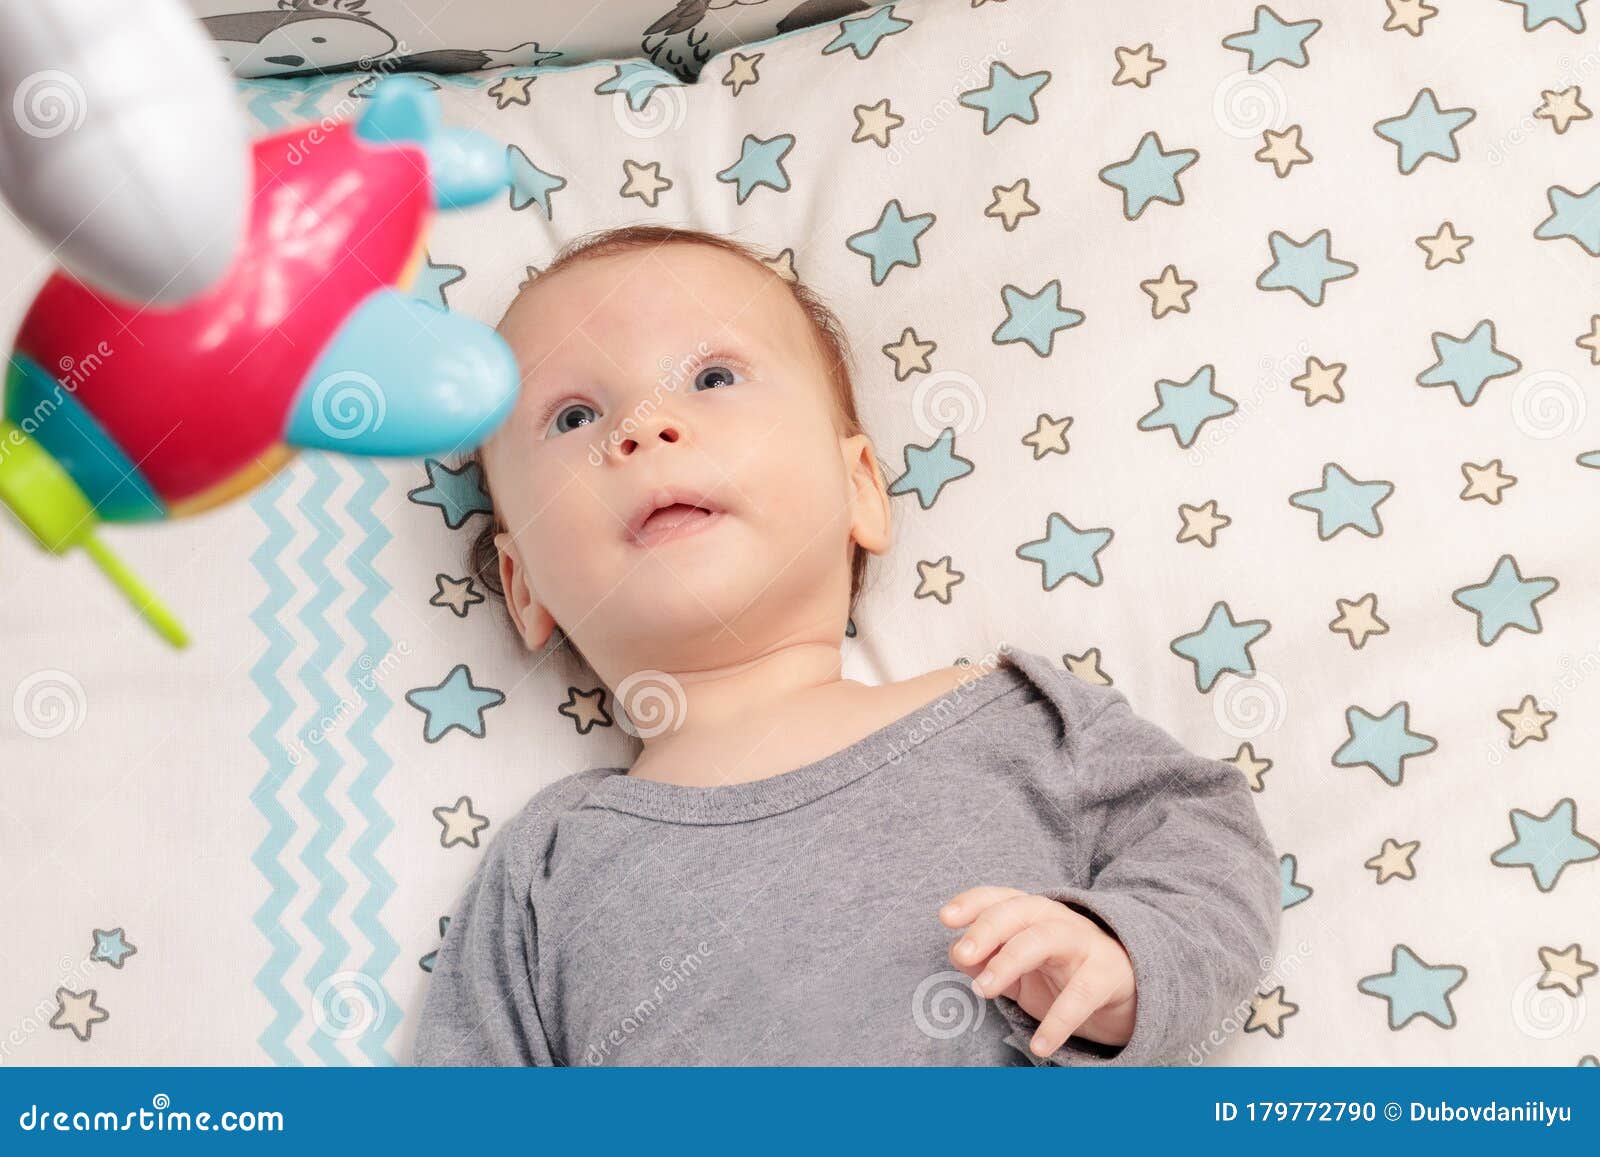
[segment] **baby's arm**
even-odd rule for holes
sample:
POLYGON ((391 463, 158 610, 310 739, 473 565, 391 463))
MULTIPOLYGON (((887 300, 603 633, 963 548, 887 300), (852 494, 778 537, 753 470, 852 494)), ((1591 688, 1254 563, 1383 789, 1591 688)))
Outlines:
POLYGON ((535 921, 527 883, 514 868, 523 860, 515 830, 507 829, 492 845, 455 913, 438 954, 419 1021, 413 1061, 419 1065, 554 1065, 535 998, 538 960, 535 921))
POLYGON ((1136 982, 1136 1015, 1131 1039, 1116 1051, 1072 1039, 1045 1059, 1033 1056, 1027 1043, 1038 1023, 1009 998, 995 997, 996 1006, 1018 1030, 1012 1042, 1038 1064, 1174 1064, 1206 1057, 1213 1032, 1220 1033, 1253 993, 1276 948, 1281 900, 1276 856, 1260 822, 1244 778, 1231 764, 1193 754, 1160 726, 1135 714, 1121 691, 1100 688, 1103 706, 1065 736, 1062 764, 1048 769, 1050 776, 1065 776, 1065 787, 1049 797, 1063 807, 1087 862, 1088 887, 1048 889, 1043 893, 1105 925, 1131 958, 1136 982))

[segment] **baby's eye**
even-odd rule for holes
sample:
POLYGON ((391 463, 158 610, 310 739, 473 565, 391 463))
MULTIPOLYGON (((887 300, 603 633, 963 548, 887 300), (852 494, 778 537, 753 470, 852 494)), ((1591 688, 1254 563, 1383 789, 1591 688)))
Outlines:
POLYGON ((694 390, 713 389, 733 384, 739 378, 735 371, 723 365, 710 365, 703 368, 697 373, 694 384, 694 390))
POLYGON ((547 437, 554 437, 580 427, 597 421, 600 415, 594 407, 584 403, 574 403, 561 407, 555 415, 547 432, 547 437))

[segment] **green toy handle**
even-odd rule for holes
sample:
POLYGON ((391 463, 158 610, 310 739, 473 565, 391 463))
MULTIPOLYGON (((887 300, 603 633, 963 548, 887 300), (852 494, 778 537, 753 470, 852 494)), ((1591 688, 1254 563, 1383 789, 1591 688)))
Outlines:
POLYGON ((46 550, 59 555, 74 547, 82 547, 140 615, 166 642, 178 649, 187 645, 189 638, 177 618, 94 533, 98 522, 92 505, 64 469, 16 424, 0 418, 0 504, 8 507, 46 550))
POLYGON ((180 649, 187 646, 189 639, 183 626, 171 610, 93 533, 83 535, 80 545, 124 596, 140 616, 169 644, 180 649))

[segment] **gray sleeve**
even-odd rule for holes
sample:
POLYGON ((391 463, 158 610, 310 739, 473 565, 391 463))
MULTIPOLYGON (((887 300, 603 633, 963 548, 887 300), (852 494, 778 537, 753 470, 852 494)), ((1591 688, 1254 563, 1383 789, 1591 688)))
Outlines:
POLYGON ((437 957, 420 1016, 414 1054, 415 1064, 433 1066, 554 1065, 535 997, 537 978, 537 950, 535 917, 525 880, 519 883, 514 863, 515 833, 508 829, 495 840, 452 918, 437 957))
POLYGON ((1134 968, 1137 998, 1134 1030, 1126 1045, 1116 1048, 1074 1037, 1048 1058, 1035 1057, 1027 1046, 1038 1022, 1007 997, 994 1000, 1015 1030, 1007 1040, 1040 1065, 1152 1065, 1202 1062, 1222 1040, 1229 1023, 1238 1024, 1276 949, 1281 903, 1277 858, 1256 812, 1245 778, 1232 764, 1191 753, 1160 726, 1135 714, 1121 691, 1102 689, 1106 702, 1084 725, 1069 729, 1062 762, 1046 769, 1069 782, 1055 786, 1051 797, 1063 803, 1087 860, 1088 888, 1063 887, 1045 892, 1104 925, 1125 947, 1134 968))

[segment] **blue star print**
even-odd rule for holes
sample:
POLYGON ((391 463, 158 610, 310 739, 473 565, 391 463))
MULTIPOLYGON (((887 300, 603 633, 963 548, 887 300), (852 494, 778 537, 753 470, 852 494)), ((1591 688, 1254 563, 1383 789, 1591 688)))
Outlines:
POLYGON ((984 134, 992 133, 1009 118, 1027 124, 1033 124, 1039 118, 1035 98, 1052 76, 1047 70, 1020 76, 999 61, 991 64, 989 84, 985 87, 969 90, 960 94, 958 104, 984 112, 984 134))
POLYGON ((492 503, 482 488, 482 472, 480 464, 475 461, 466 463, 459 469, 452 469, 435 459, 427 458, 425 464, 430 484, 407 492, 410 500, 421 505, 437 506, 441 511, 447 526, 456 530, 471 516, 478 513, 492 513, 492 503))
POLYGON ((1186 149, 1164 152, 1156 132, 1145 132, 1133 155, 1126 160, 1100 169, 1099 176, 1102 181, 1122 191, 1124 196, 1124 215, 1129 220, 1137 219, 1152 200, 1160 200, 1172 204, 1181 204, 1183 199, 1177 176, 1198 160, 1198 150, 1186 149))
POLYGON ((1197 689, 1202 692, 1208 692, 1225 670, 1248 677, 1254 675, 1255 669, 1248 647, 1271 629, 1267 620, 1235 621, 1226 602, 1219 601, 1212 607, 1205 625, 1198 631, 1175 639, 1168 645, 1175 654, 1194 663, 1197 689))
POLYGON ((424 738, 429 743, 435 742, 453 728, 458 728, 478 738, 483 738, 486 732, 483 712, 504 702, 505 696, 500 690, 475 685, 466 664, 458 664, 439 685, 409 690, 405 697, 407 702, 426 715, 424 738))
POLYGON ((1280 860, 1280 905, 1282 909, 1287 909, 1305 901, 1312 895, 1312 889, 1300 883, 1297 879, 1297 858, 1291 854, 1284 854, 1280 860))
POLYGON ((975 465, 969 460, 954 454, 954 430, 946 427, 929 447, 907 445, 904 449, 906 471, 888 487, 888 494, 897 495, 915 491, 923 509, 930 508, 945 485, 972 472, 975 465))
POLYGON ((1535 228, 1534 237, 1544 240, 1571 238, 1592 256, 1600 256, 1600 181, 1582 194, 1575 194, 1560 186, 1552 186, 1546 191, 1552 213, 1535 228))
POLYGON ((510 192, 510 205, 513 210, 523 210, 530 204, 536 204, 547 219, 552 217, 550 194, 566 186, 566 179, 555 174, 544 171, 534 164, 517 145, 509 145, 507 157, 511 177, 510 192))
POLYGON ((665 86, 680 86, 683 82, 672 74, 647 61, 636 59, 617 64, 615 74, 594 89, 596 94, 625 93, 630 108, 636 112, 641 111, 655 90, 665 86))
POLYGON ((1493 864, 1507 867, 1524 866, 1531 869, 1538 889, 1546 892, 1551 891, 1565 867, 1600 857, 1600 845, 1576 830, 1575 802, 1569 798, 1564 798, 1543 817, 1536 817, 1529 812, 1514 808, 1509 815, 1516 839, 1491 854, 1493 864))
POLYGON ((1332 258, 1329 252, 1331 237, 1329 230, 1322 229, 1302 243, 1293 241, 1287 234, 1275 230, 1268 236, 1274 262, 1257 278, 1256 287, 1266 290, 1291 289, 1312 306, 1321 305, 1326 283, 1353 276, 1358 268, 1355 264, 1332 258))
POLYGON ((1465 981, 1466 969, 1453 965, 1430 966, 1423 961, 1405 944, 1393 946, 1390 972, 1363 977, 1357 984, 1359 992, 1385 999, 1388 1003, 1389 1028, 1399 1030, 1416 1016, 1424 1016, 1445 1028, 1452 1028, 1456 1020, 1448 996, 1465 981))
POLYGON ((1049 592, 1068 577, 1077 576, 1090 586, 1098 586, 1103 580, 1097 557, 1115 535, 1110 528, 1079 529, 1056 511, 1048 516, 1045 537, 1024 543, 1016 549, 1016 556, 1024 560, 1041 564, 1043 589, 1049 592))
POLYGON ((921 259, 917 241, 934 223, 936 215, 929 213, 906 218, 898 198, 886 203, 875 226, 847 238, 847 248, 870 258, 872 283, 880 286, 895 265, 918 266, 921 259))
POLYGON ((1376 134, 1398 146, 1398 165, 1402 174, 1410 174, 1427 156, 1436 156, 1451 162, 1459 160, 1454 134, 1476 116, 1475 111, 1469 108, 1441 110, 1431 88, 1423 88, 1417 94, 1407 113, 1402 116, 1379 121, 1373 126, 1376 134))
POLYGON ((1229 35, 1221 41, 1226 48, 1249 53, 1248 71, 1257 72, 1280 60, 1293 67, 1304 67, 1308 62, 1305 42, 1320 29, 1321 21, 1315 19, 1286 23, 1269 7, 1261 5, 1256 8, 1253 30, 1229 35))
POLYGON ((114 968, 121 969, 126 957, 136 953, 138 948, 126 942, 124 929, 120 927, 107 931, 94 929, 93 934, 95 942, 90 954, 90 960, 108 963, 114 968))
POLYGON ((1053 512, 1049 516, 1044 538, 1027 542, 1018 547, 1015 553, 1019 558, 1041 564, 1043 587, 1048 592, 1067 578, 1075 575, 1091 586, 1098 586, 1103 580, 1097 557, 1114 535, 1110 528, 1078 529, 1059 513, 1053 512))
POLYGON ((1393 483, 1381 480, 1366 482, 1356 481, 1336 463, 1329 462, 1324 465, 1322 485, 1318 488, 1293 493, 1289 499, 1290 505, 1317 512, 1319 540, 1326 540, 1346 527, 1353 527, 1369 537, 1377 537, 1383 530, 1376 508, 1392 494, 1395 488, 1393 483))
POLYGON ((765 140, 748 134, 743 139, 740 158, 733 164, 716 174, 718 181, 736 184, 737 201, 742 204, 755 188, 765 184, 781 193, 789 189, 789 178, 781 162, 794 147, 795 137, 789 133, 765 140))
POLYGON ((1395 704, 1382 716, 1374 716, 1357 706, 1347 708, 1345 716, 1349 737, 1333 755, 1332 764, 1341 767, 1369 766, 1391 785, 1398 785, 1402 781, 1406 759, 1432 751, 1438 746, 1434 737, 1409 730, 1409 704, 1403 701, 1395 704))
POLYGON ((1524 29, 1531 32, 1549 21, 1558 21, 1574 32, 1582 32, 1585 28, 1585 19, 1580 9, 1585 0, 1506 0, 1521 5, 1524 10, 1524 29))
POLYGON ((1163 379, 1154 384, 1161 404, 1138 419, 1138 429, 1152 430, 1170 426, 1180 446, 1187 448, 1194 440, 1201 426, 1208 420, 1231 413, 1237 408, 1234 399, 1214 392, 1214 367, 1208 364, 1198 369, 1187 382, 1181 383, 1163 379))
POLYGON ((1002 287, 1002 297, 1008 316, 991 336, 995 345, 1026 341, 1041 358, 1052 353, 1055 334, 1059 331, 1081 324, 1085 316, 1082 312, 1061 306, 1061 282, 1056 278, 1031 296, 1012 284, 1002 287))
POLYGON ((409 290, 411 296, 441 310, 448 310, 449 306, 444 290, 465 278, 465 269, 457 265, 434 263, 430 254, 425 254, 425 261, 409 290))
POLYGON ((1545 576, 1524 580, 1514 558, 1507 554, 1500 557, 1489 579, 1481 584, 1463 587, 1453 592, 1453 602, 1478 615, 1478 639, 1483 646, 1491 645, 1505 629, 1513 626, 1530 633, 1539 633, 1542 629, 1535 604, 1559 586, 1556 578, 1545 576))
POLYGON ((911 22, 894 16, 892 4, 875 9, 866 16, 843 20, 840 25, 840 30, 832 41, 822 49, 823 54, 830 54, 847 48, 853 51, 857 59, 864 59, 870 56, 885 37, 900 33, 911 26, 911 22))
MULTIPOLYGON (((430 973, 434 971, 440 949, 435 949, 422 956, 419 960, 419 965, 423 971, 430 973)), ((451 919, 448 915, 439 919, 439 934, 441 942, 447 934, 451 919)))
POLYGON ((1462 405, 1473 405, 1487 381, 1510 374, 1521 368, 1520 361, 1495 347, 1493 322, 1486 319, 1480 321, 1466 338, 1458 339, 1441 332, 1434 332, 1432 339, 1437 361, 1416 379, 1422 386, 1453 385, 1462 405))

